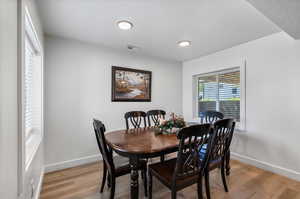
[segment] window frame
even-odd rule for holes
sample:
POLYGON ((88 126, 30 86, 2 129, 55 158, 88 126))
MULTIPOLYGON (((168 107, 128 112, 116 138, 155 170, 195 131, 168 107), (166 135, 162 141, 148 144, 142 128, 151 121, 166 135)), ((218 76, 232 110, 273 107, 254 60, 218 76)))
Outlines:
MULTIPOLYGON (((193 99, 193 112, 194 118, 199 121, 200 118, 198 112, 198 98, 199 94, 198 85, 198 78, 203 77, 210 75, 217 75, 217 82, 219 82, 219 77, 218 75, 230 72, 239 71, 240 71, 240 122, 236 122, 236 128, 241 131, 245 131, 246 129, 246 75, 246 61, 240 66, 230 67, 226 67, 222 68, 222 69, 209 71, 199 74, 193 76, 193 88, 194 92, 193 99)), ((218 109, 218 103, 216 104, 217 108, 215 109, 218 109)))
POLYGON ((24 33, 22 41, 24 43, 22 53, 24 57, 22 67, 22 81, 21 85, 22 99, 22 128, 24 152, 23 151, 24 159, 23 157, 25 172, 28 170, 35 156, 42 141, 44 125, 43 121, 44 105, 43 101, 44 93, 44 83, 43 76, 44 72, 43 65, 43 53, 42 48, 37 32, 33 23, 32 18, 29 11, 27 7, 25 7, 24 18, 24 33), (40 81, 41 85, 39 85, 41 89, 40 94, 41 105, 40 110, 41 115, 40 122, 40 130, 38 131, 33 128, 26 132, 25 123, 25 65, 25 41, 27 38, 30 43, 39 59, 38 61, 40 62, 41 77, 40 81))

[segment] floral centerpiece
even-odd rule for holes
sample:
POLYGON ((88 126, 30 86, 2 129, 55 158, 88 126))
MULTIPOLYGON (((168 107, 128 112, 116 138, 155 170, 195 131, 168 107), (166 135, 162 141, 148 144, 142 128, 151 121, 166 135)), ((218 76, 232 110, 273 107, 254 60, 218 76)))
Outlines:
POLYGON ((170 114, 170 119, 166 120, 162 118, 159 121, 160 125, 159 123, 158 129, 159 127, 159 131, 158 133, 166 134, 170 134, 177 133, 179 130, 180 129, 186 126, 186 124, 183 117, 177 115, 173 113, 170 114))

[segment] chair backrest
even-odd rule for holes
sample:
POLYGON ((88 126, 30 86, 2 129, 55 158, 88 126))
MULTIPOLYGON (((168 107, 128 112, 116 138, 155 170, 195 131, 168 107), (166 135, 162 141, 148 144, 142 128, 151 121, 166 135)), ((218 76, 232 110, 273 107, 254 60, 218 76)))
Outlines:
POLYGON ((235 123, 233 119, 221 119, 223 120, 219 120, 213 124, 214 128, 215 140, 214 142, 211 150, 210 161, 219 160, 225 157, 225 156, 229 149, 233 135, 235 126, 235 123))
POLYGON ((138 128, 145 127, 147 126, 146 121, 146 113, 142 111, 133 111, 129 112, 126 112, 124 116, 125 118, 127 131, 129 128, 129 120, 132 127, 133 125, 133 128, 138 128), (142 125, 143 122, 143 127, 142 125))
POLYGON ((209 157, 211 150, 212 145, 212 141, 214 137, 212 126, 211 124, 202 124, 198 125, 195 125, 183 128, 178 134, 178 139, 180 139, 178 154, 176 164, 175 170, 173 176, 173 182, 176 182, 176 179, 201 174, 208 162, 209 157))
POLYGON ((207 111, 203 112, 200 112, 200 119, 201 124, 205 123, 209 123, 212 124, 217 121, 224 118, 224 117, 223 113, 215 111, 207 111))
POLYGON ((108 147, 105 138, 105 134, 104 136, 105 130, 106 130, 104 125, 101 121, 94 119, 93 121, 93 125, 97 142, 100 152, 102 155, 103 161, 104 163, 107 167, 111 174, 115 171, 115 169, 112 156, 112 152, 108 147))
POLYGON ((161 118, 165 119, 166 112, 162 110, 151 110, 146 113, 148 121, 148 125, 151 126, 152 126, 151 121, 153 122, 153 126, 158 126, 159 124, 159 119, 161 118))

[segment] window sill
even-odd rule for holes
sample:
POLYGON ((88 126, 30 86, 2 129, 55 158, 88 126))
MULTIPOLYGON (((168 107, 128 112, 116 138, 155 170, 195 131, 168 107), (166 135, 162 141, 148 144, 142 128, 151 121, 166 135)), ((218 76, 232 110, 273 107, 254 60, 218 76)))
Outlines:
POLYGON ((235 132, 238 133, 243 133, 247 131, 245 129, 235 128, 235 132))
POLYGON ((37 152, 42 140, 42 137, 40 133, 38 132, 32 132, 30 136, 26 141, 25 146, 25 171, 27 171, 31 164, 37 152))
POLYGON ((241 133, 246 132, 245 126, 246 125, 239 122, 236 122, 235 130, 236 132, 241 133))
MULTIPOLYGON (((246 124, 241 124, 240 122, 236 122, 235 129, 236 132, 241 133, 246 132, 245 125, 246 124)), ((198 117, 194 118, 188 122, 186 123, 191 123, 198 124, 196 123, 200 124, 200 119, 201 118, 198 117)))

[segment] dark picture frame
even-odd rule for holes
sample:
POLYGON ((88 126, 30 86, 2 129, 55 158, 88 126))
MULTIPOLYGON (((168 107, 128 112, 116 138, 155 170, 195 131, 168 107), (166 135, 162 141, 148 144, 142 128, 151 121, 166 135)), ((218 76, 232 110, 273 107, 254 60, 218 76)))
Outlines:
POLYGON ((116 66, 112 66, 112 79, 111 98, 112 102, 151 102, 151 96, 152 76, 152 71, 141 70, 130 68, 116 66))

